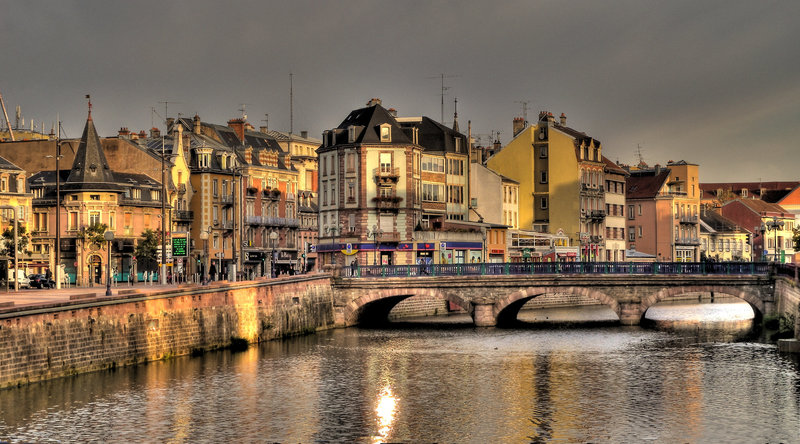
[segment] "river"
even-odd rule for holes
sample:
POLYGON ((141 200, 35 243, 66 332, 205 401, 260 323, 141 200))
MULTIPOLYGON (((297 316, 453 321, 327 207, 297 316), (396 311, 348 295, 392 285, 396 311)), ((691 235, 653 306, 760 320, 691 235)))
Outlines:
POLYGON ((72 377, 0 391, 0 440, 15 442, 421 442, 659 442, 800 442, 800 364, 795 356, 779 354, 774 345, 699 334, 620 326, 566 327, 550 325, 510 329, 476 329, 459 323, 457 316, 450 324, 407 326, 401 328, 337 330, 262 344, 241 352, 223 351, 72 377))

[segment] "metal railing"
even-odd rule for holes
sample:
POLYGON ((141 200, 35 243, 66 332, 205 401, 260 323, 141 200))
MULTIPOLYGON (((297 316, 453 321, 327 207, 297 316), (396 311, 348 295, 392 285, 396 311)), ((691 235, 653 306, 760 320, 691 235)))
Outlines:
POLYGON ((659 262, 645 263, 623 262, 535 262, 533 263, 482 263, 373 266, 342 267, 342 276, 352 278, 368 278, 438 276, 486 276, 509 275, 559 275, 578 274, 611 275, 736 275, 746 276, 769 274, 771 264, 764 262, 659 262))

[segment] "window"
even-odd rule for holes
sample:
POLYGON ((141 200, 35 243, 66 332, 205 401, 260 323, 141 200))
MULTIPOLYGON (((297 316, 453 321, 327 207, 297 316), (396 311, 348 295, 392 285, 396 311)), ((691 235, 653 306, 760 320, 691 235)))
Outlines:
POLYGON ((98 211, 90 211, 89 214, 89 224, 90 226, 99 225, 100 223, 100 212, 98 211))
POLYGON ((539 157, 542 158, 547 158, 548 154, 548 149, 547 145, 544 145, 540 147, 539 153, 539 157))
POLYGON ((540 174, 540 183, 545 184, 546 184, 548 179, 547 176, 547 171, 541 171, 540 174))
POLYGON ((391 142, 391 129, 389 125, 387 124, 383 124, 380 128, 380 134, 381 142, 391 142))
POLYGON ((455 152, 459 153, 461 150, 460 144, 461 140, 459 137, 456 137, 455 140, 455 152))
POLYGON ((543 209, 547 209, 548 207, 548 202, 547 197, 541 197, 540 200, 540 208, 543 209))
POLYGON ((392 153, 379 153, 380 167, 380 172, 392 172, 392 153))
POLYGON ((217 206, 213 206, 212 213, 212 219, 214 224, 217 224, 219 221, 219 207, 217 206))
POLYGON ((443 200, 443 185, 437 184, 427 183, 423 183, 423 191, 422 198, 427 201, 442 202, 443 200))
POLYGON ((638 206, 638 215, 642 216, 642 206, 640 203, 638 206))
POLYGON ((630 232, 629 230, 629 240, 630 242, 634 242, 635 240, 635 233, 632 229, 630 232))
POLYGON ((124 213, 124 227, 127 228, 131 228, 132 226, 132 213, 128 212, 124 213))
POLYGON ((351 143, 355 142, 356 138, 356 129, 354 126, 350 126, 349 128, 348 126, 348 142, 351 143))
POLYGON ((641 238, 643 237, 643 228, 642 226, 638 226, 638 237, 641 238))
POLYGON ((92 194, 94 195, 90 195, 90 200, 95 201, 99 201, 100 199, 100 195, 96 195, 92 194))
POLYGON ((218 185, 218 179, 213 179, 212 182, 212 193, 214 197, 217 197, 219 194, 218 185))
POLYGON ((346 158, 346 171, 349 172, 355 172, 355 153, 347 153, 346 158))
POLYGON ((634 205, 628 205, 628 217, 630 220, 634 220, 635 218, 634 209, 634 205))
POLYGON ((350 203, 355 203, 355 180, 350 178, 347 182, 347 202, 350 203))

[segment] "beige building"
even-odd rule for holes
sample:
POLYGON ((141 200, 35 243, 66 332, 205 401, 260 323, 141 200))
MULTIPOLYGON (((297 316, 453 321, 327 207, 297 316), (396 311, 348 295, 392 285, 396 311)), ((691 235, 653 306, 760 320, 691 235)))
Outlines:
POLYGON ((704 207, 701 212, 700 221, 701 259, 712 259, 718 261, 752 261, 750 239, 751 232, 733 221, 710 209, 704 207))
POLYGON ((625 193, 625 183, 629 173, 603 156, 605 167, 605 256, 603 260, 611 262, 625 261, 625 253, 627 246, 625 235, 626 226, 625 213, 626 204, 625 193))

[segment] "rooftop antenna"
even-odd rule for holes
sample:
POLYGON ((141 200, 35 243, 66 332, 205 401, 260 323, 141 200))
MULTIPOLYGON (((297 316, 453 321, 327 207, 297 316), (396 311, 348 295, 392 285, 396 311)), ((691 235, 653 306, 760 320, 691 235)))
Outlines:
POLYGON ((239 110, 240 111, 242 116, 241 116, 243 120, 247 120, 246 107, 247 104, 243 103, 242 102, 241 107, 239 110))
POLYGON ((522 100, 520 101, 515 101, 515 103, 519 103, 522 105, 523 117, 526 127, 528 123, 527 114, 528 108, 528 104, 532 102, 529 100, 522 100))
MULTIPOLYGON (((163 117, 165 124, 166 126, 166 119, 168 116, 168 104, 170 103, 177 104, 181 104, 181 102, 160 101, 157 103, 163 103, 165 107, 165 113, 163 117)), ((153 126, 155 125, 150 125, 153 126)))
POLYGON ((641 148, 641 144, 637 144, 637 149, 636 153, 638 158, 639 163, 638 164, 639 166, 643 165, 647 165, 646 164, 643 157, 641 148))
POLYGON ((430 79, 437 78, 441 78, 441 118, 440 123, 444 123, 444 103, 445 91, 451 87, 445 86, 444 82, 446 78, 456 78, 461 76, 459 75, 447 75, 442 73, 438 76, 427 77, 430 79))
POLYGON ((293 73, 289 72, 290 82, 290 128, 289 135, 293 134, 293 73))

